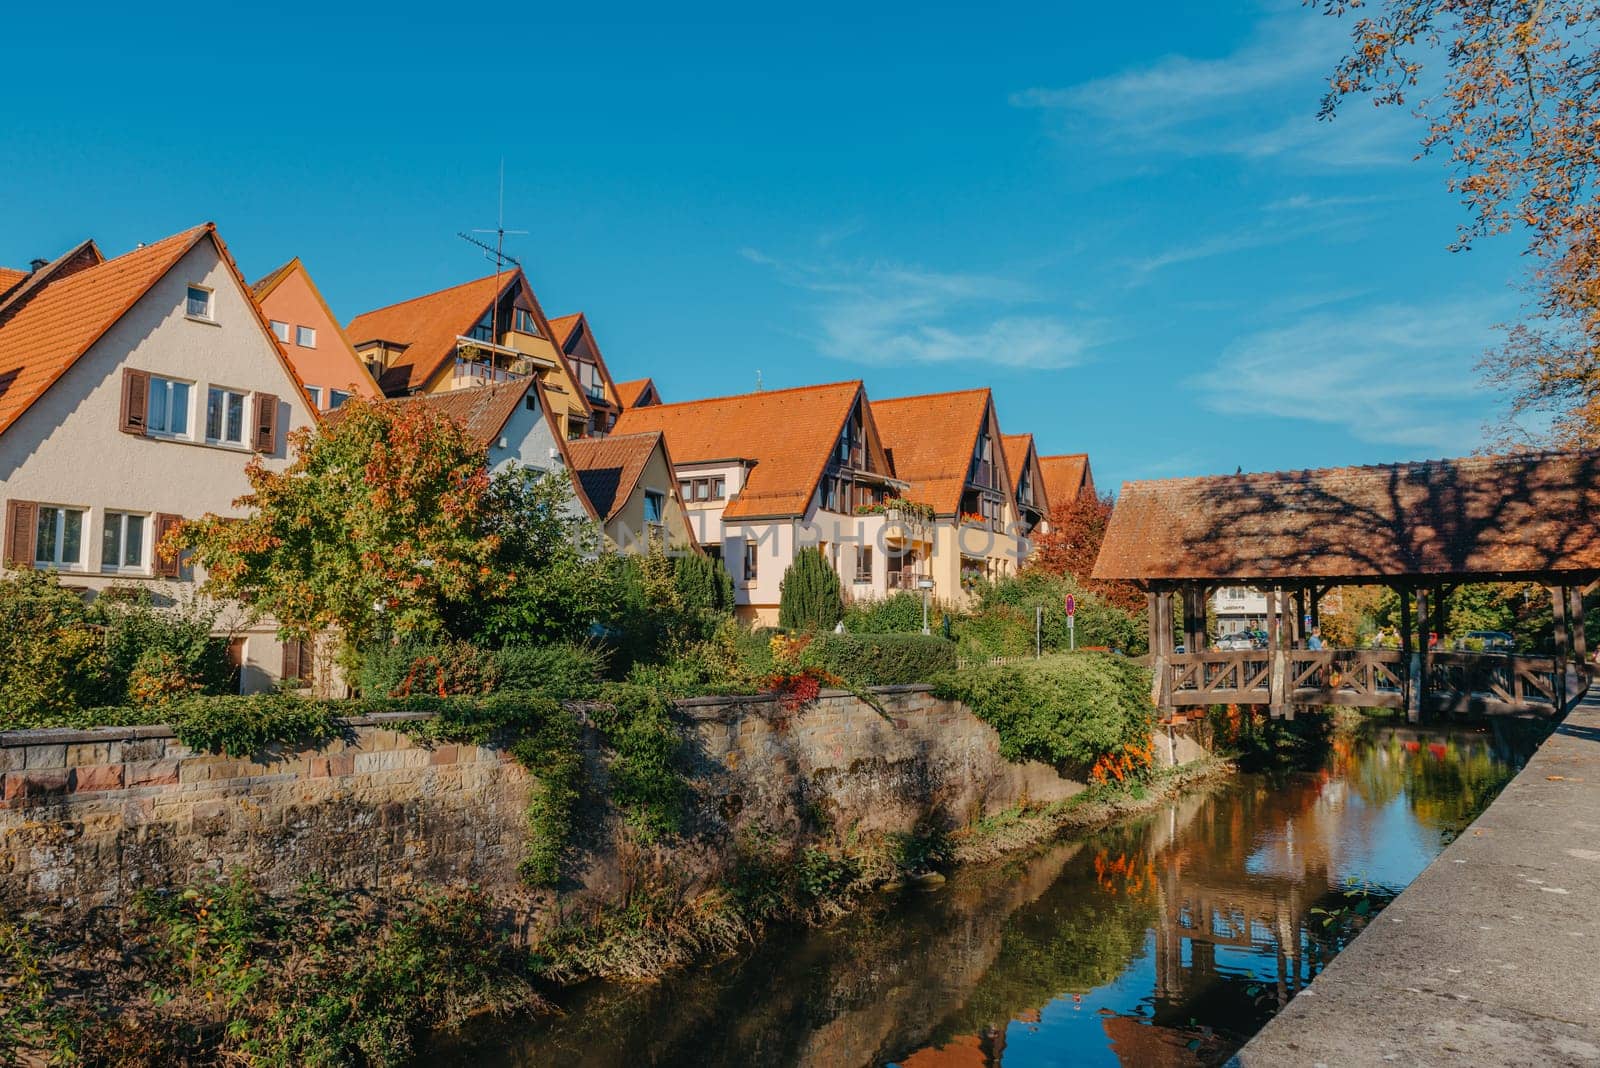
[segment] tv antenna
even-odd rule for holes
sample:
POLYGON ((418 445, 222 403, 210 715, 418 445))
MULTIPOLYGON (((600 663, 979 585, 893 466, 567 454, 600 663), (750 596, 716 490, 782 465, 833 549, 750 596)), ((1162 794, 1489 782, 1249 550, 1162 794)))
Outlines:
POLYGON ((507 230, 504 225, 504 157, 500 164, 497 227, 492 229, 474 228, 471 233, 457 232, 460 238, 483 250, 486 259, 493 258, 496 267, 495 280, 495 296, 491 311, 491 331, 496 345, 500 336, 498 328, 498 314, 501 276, 508 263, 520 269, 522 264, 517 258, 506 253, 504 249, 504 239, 507 234, 526 235, 529 231, 517 229, 507 230), (486 241, 472 236, 472 234, 495 234, 496 238, 493 247, 486 241))
POLYGON ((761 370, 757 369, 756 376, 755 391, 760 392, 764 391, 764 383, 761 370))

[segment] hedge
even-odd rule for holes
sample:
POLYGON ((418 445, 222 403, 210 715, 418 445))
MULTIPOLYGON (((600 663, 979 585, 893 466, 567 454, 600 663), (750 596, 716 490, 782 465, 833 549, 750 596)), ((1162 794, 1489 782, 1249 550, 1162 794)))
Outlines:
POLYGON ((825 633, 814 637, 802 655, 802 663, 825 670, 856 686, 895 685, 927 682, 944 672, 953 670, 957 667, 956 645, 938 636, 906 633, 850 634, 825 633))
POLYGON ((999 732, 1002 756, 1011 761, 1034 759, 1050 764, 1089 767, 1099 759, 1148 742, 1154 712, 1150 697, 1151 678, 1148 670, 1123 657, 1100 653, 1065 653, 1019 664, 978 666, 944 674, 934 683, 937 696, 961 701, 999 732))
POLYGON ((374 698, 413 693, 438 694, 442 686, 446 694, 480 695, 498 691, 534 692, 563 699, 586 699, 596 696, 607 659, 605 653, 595 646, 564 643, 507 646, 496 650, 481 649, 463 641, 437 644, 407 644, 374 646, 365 651, 357 684, 363 695, 374 698))

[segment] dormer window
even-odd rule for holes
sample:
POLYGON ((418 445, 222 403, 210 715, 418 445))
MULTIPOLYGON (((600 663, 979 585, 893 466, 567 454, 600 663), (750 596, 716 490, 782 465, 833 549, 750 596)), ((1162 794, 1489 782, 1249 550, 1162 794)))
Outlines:
POLYGON ((186 308, 186 313, 189 318, 211 321, 215 321, 212 311, 213 301, 213 291, 204 287, 191 285, 187 287, 186 308))
POLYGON ((980 431, 971 466, 969 482, 975 485, 986 488, 995 488, 995 466, 993 462, 993 445, 987 426, 980 431))
POLYGON ((537 326, 536 320, 532 312, 526 309, 519 307, 513 310, 513 331, 532 336, 541 336, 537 326))

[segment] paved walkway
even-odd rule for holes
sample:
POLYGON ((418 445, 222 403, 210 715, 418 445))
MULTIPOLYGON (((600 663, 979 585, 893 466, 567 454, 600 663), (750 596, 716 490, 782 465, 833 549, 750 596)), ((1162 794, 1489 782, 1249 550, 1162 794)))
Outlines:
POLYGON ((1253 1068, 1305 1065, 1600 1065, 1600 695, 1591 692, 1482 815, 1240 1053, 1233 1063, 1253 1068))

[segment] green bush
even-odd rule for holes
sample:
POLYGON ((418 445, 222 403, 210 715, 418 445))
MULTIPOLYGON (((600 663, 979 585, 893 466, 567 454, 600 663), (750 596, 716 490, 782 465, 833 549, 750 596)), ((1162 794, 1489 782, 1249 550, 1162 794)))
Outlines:
POLYGON ((572 699, 588 699, 596 695, 607 666, 606 653, 595 644, 558 643, 544 646, 510 646, 496 651, 493 656, 499 675, 499 686, 502 690, 540 692, 553 697, 572 699))
POLYGON ((105 591, 90 607, 91 620, 102 627, 108 672, 112 684, 104 702, 109 703, 138 702, 138 695, 129 692, 136 672, 164 674, 173 684, 173 690, 218 694, 237 691, 236 679, 227 660, 227 639, 212 635, 221 609, 215 602, 197 601, 156 608, 149 590, 140 587, 105 591))
POLYGON ((686 786, 678 768, 684 739, 671 717, 671 698, 652 688, 629 682, 618 682, 605 685, 600 702, 590 713, 616 758, 610 766, 611 798, 627 811, 635 828, 650 839, 676 831, 680 827, 686 786))
POLYGON ((25 570, 0 582, 0 730, 52 725, 53 720, 109 699, 110 678, 101 635, 94 629, 87 606, 77 594, 61 587, 56 573, 25 570))
POLYGON ((824 633, 816 636, 802 653, 802 663, 828 671, 855 686, 892 685, 928 682, 940 674, 956 669, 956 644, 934 635, 910 634, 844 634, 824 633))
POLYGON ((1067 653, 1015 665, 978 666, 948 673, 935 680, 935 692, 941 697, 962 701, 1000 734, 1002 755, 1013 761, 1032 759, 1055 765, 1091 766, 1102 756, 1120 753, 1126 746, 1147 744, 1153 720, 1149 671, 1122 657, 1098 653, 1067 653))
POLYGON ((674 559, 674 576, 679 594, 686 610, 730 614, 735 608, 735 589, 731 575, 721 562, 699 553, 686 553, 674 559))
POLYGON ((780 584, 779 623, 784 628, 803 631, 830 631, 843 616, 843 597, 839 577, 818 547, 807 547, 797 551, 780 584))
MULTIPOLYGON (((852 633, 920 633, 923 625, 923 599, 920 594, 901 590, 885 598, 854 602, 846 607, 843 618, 846 630, 852 633)), ((930 628, 936 628, 945 609, 937 602, 930 601, 928 617, 930 628)))

